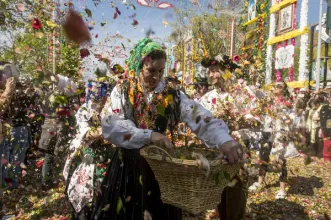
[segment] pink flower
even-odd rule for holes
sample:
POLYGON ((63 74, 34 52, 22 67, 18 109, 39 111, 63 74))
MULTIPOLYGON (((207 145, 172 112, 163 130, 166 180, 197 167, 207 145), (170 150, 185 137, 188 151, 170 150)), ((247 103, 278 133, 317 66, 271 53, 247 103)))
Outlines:
POLYGON ((146 56, 148 57, 145 57, 144 61, 147 62, 153 61, 152 60, 150 56, 146 56))
POLYGON ((216 104, 216 98, 213 98, 212 100, 212 104, 216 104))
POLYGON ((213 61, 211 61, 211 65, 214 65, 216 63, 213 59, 213 61))

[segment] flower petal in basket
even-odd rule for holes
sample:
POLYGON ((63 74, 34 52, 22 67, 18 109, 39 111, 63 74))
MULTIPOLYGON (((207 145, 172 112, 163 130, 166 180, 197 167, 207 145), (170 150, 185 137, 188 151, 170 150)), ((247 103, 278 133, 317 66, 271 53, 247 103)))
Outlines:
POLYGON ((244 163, 239 163, 231 165, 219 160, 214 160, 210 161, 210 173, 207 177, 202 170, 197 166, 199 165, 196 160, 188 160, 173 158, 164 150, 154 146, 148 146, 141 149, 140 153, 146 160, 153 171, 157 181, 158 181, 161 193, 161 198, 163 202, 180 208, 194 214, 198 214, 208 209, 214 209, 219 204, 223 190, 232 180, 244 163))

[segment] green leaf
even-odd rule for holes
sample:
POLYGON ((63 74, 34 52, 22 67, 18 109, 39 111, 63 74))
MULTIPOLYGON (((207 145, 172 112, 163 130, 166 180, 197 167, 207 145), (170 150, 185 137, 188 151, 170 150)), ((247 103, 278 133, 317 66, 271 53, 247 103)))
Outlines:
POLYGON ((228 172, 224 171, 223 170, 223 175, 226 180, 231 181, 231 177, 228 172))
POLYGON ((136 9, 135 5, 131 4, 130 5, 133 10, 137 10, 136 9))
POLYGON ((105 23, 107 22, 102 22, 100 23, 101 27, 102 27, 107 24, 105 23))
POLYGON ((161 105, 163 104, 158 104, 160 105, 157 105, 156 109, 157 107, 157 113, 162 116, 165 117, 165 108, 161 105))
POLYGON ((123 203, 121 198, 118 199, 117 208, 116 210, 118 215, 120 212, 123 208, 123 203))
POLYGON ((101 210, 104 211, 108 211, 110 207, 110 204, 108 204, 101 210))
POLYGON ((88 17, 92 17, 92 13, 87 7, 85 10, 86 14, 87 12, 88 17))
POLYGON ((139 182, 142 186, 143 185, 142 176, 141 174, 139 178, 139 182))

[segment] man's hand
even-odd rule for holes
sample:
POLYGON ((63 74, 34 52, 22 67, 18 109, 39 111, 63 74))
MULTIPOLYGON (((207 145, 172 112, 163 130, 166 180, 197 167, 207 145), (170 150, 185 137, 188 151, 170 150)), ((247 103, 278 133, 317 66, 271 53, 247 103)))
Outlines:
POLYGON ((235 141, 228 141, 220 146, 220 150, 228 159, 231 164, 238 162, 242 157, 243 153, 241 144, 235 141))
POLYGON ((152 132, 151 137, 151 142, 156 145, 156 146, 165 148, 171 152, 173 151, 174 147, 170 140, 164 135, 160 133, 156 132, 152 132))

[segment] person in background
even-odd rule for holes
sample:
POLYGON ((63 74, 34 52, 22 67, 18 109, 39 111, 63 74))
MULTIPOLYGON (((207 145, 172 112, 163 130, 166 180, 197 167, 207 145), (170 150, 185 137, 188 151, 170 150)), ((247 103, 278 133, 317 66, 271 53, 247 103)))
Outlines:
POLYGON ((331 162, 331 86, 324 89, 326 101, 320 112, 321 132, 321 136, 323 139, 323 153, 324 161, 328 161, 331 162))
MULTIPOLYGON (((223 103, 227 100, 229 100, 231 95, 229 90, 232 83, 230 79, 226 77, 227 73, 230 73, 235 70, 239 66, 234 63, 226 56, 218 55, 220 56, 209 58, 204 59, 201 63, 203 67, 208 68, 208 75, 210 82, 215 88, 205 94, 199 99, 199 103, 205 108, 210 111, 215 116, 218 111, 218 103, 223 103)), ((236 183, 233 187, 226 187, 223 192, 221 197, 221 201, 217 208, 221 220, 239 220, 244 218, 247 200, 246 193, 244 189, 244 181, 241 180, 240 177, 235 177, 236 183)), ((233 99, 233 107, 240 103, 233 99)), ((227 117, 225 115, 221 117, 227 117)), ((230 131, 232 129, 230 125, 230 131)))
POLYGON ((28 96, 24 90, 24 82, 17 82, 15 95, 13 97, 12 102, 10 106, 10 111, 8 111, 7 117, 11 122, 11 126, 10 137, 11 135, 10 144, 10 154, 9 161, 11 165, 7 170, 7 181, 12 187, 17 188, 19 185, 19 178, 22 171, 26 169, 25 163, 25 159, 27 150, 31 147, 32 143, 31 131, 30 126, 30 120, 28 116, 30 107, 32 103, 32 97, 28 96))
POLYGON ((195 80, 196 82, 194 84, 194 89, 196 93, 195 94, 194 100, 199 102, 200 98, 204 96, 207 93, 209 89, 209 85, 208 80, 207 78, 196 78, 195 80))
POLYGON ((324 149, 323 142, 323 138, 324 136, 321 125, 321 119, 320 114, 321 116, 321 110, 326 108, 328 106, 327 93, 323 92, 325 91, 320 91, 317 95, 316 93, 315 99, 318 101, 319 105, 316 110, 312 116, 312 132, 314 135, 315 139, 314 147, 318 161, 319 160, 323 158, 323 147, 324 149))
POLYGON ((64 177, 67 182, 67 188, 66 193, 70 202, 74 209, 73 219, 77 219, 81 220, 86 219, 91 219, 91 213, 93 202, 93 198, 95 198, 103 178, 102 174, 105 172, 106 164, 110 158, 111 146, 104 143, 102 136, 101 125, 101 110, 103 109, 106 99, 107 92, 102 90, 108 90, 104 86, 104 84, 96 84, 89 88, 90 93, 88 94, 86 103, 82 105, 75 116, 76 118, 78 129, 74 139, 71 143, 69 155, 67 158, 63 172, 64 177))
POLYGON ((280 182, 280 189, 276 195, 276 199, 285 199, 287 194, 285 189, 286 185, 287 175, 288 174, 286 160, 286 147, 291 141, 288 137, 287 133, 289 132, 290 128, 291 120, 289 116, 292 109, 292 102, 290 98, 290 94, 284 81, 276 83, 275 87, 272 93, 275 97, 269 97, 273 100, 269 103, 273 113, 275 114, 271 117, 266 117, 265 120, 266 120, 265 124, 268 124, 269 129, 265 129, 263 133, 261 142, 260 147, 260 153, 261 166, 260 166, 258 182, 256 182, 249 187, 249 191, 253 192, 263 188, 265 181, 264 181, 267 171, 268 165, 270 158, 270 154, 275 154, 276 156, 277 169, 280 169, 281 173, 279 180, 280 182))
POLYGON ((318 133, 320 128, 319 117, 319 111, 318 111, 321 105, 321 101, 318 97, 314 96, 309 102, 310 108, 308 117, 307 122, 307 128, 310 134, 310 143, 312 155, 313 157, 320 158, 322 157, 322 151, 321 140, 319 137, 319 133, 318 133))
POLYGON ((39 143, 39 149, 45 152, 45 157, 42 169, 42 185, 44 189, 48 189, 52 187, 53 182, 52 177, 52 173, 54 165, 54 162, 56 155, 59 151, 60 144, 66 141, 64 130, 64 125, 68 123, 65 121, 65 117, 60 117, 68 115, 66 110, 61 106, 67 103, 67 97, 71 97, 77 95, 78 84, 73 81, 73 79, 60 75, 55 75, 47 72, 47 77, 53 79, 51 80, 57 82, 57 91, 52 89, 52 88, 46 91, 45 97, 41 104, 41 108, 45 117, 45 121, 42 127, 41 137, 39 143))
POLYGON ((7 111, 11 103, 13 96, 15 92, 16 83, 11 70, 10 64, 6 63, 1 63, 0 70, 0 127, 0 155, 1 159, 0 168, 0 211, 2 210, 3 198, 3 189, 2 191, 4 176, 4 167, 8 164, 9 160, 9 144, 10 138, 8 134, 6 133, 6 129, 5 125, 7 122, 4 117, 4 115, 7 111))
POLYGON ((177 76, 175 76, 169 75, 169 76, 165 78, 166 83, 172 88, 174 89, 178 89, 179 85, 180 85, 180 81, 179 81, 177 76))

